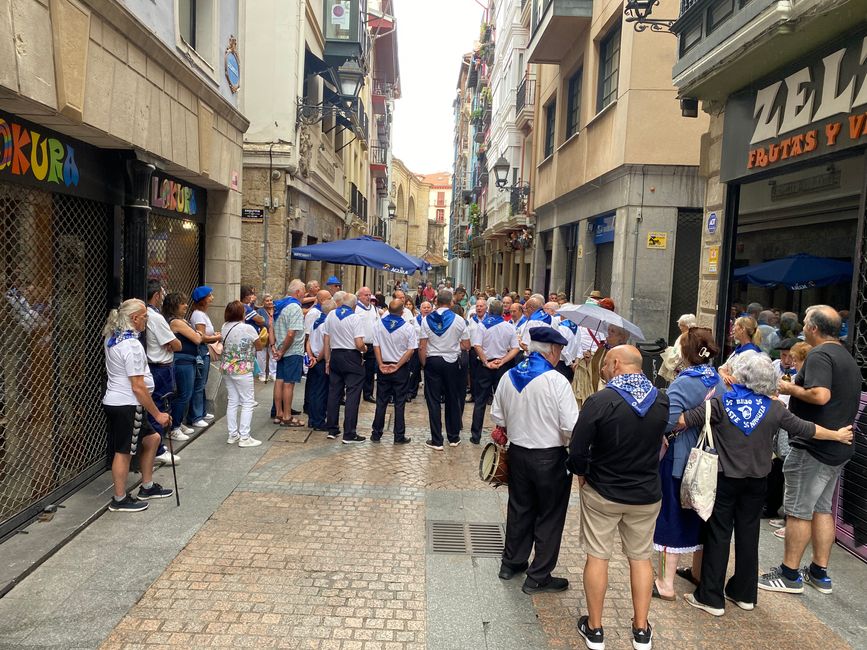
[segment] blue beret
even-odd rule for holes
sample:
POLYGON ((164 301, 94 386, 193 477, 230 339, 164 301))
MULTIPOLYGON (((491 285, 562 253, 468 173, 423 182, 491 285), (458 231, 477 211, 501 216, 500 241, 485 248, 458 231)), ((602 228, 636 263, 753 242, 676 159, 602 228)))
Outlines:
POLYGON ((191 300, 195 303, 199 302, 204 299, 209 295, 213 293, 212 288, 208 286, 199 286, 194 289, 191 295, 191 300))
POLYGON ((342 284, 340 280, 335 276, 330 276, 326 282, 326 285, 338 285, 342 286, 342 284))
POLYGON ((534 327, 529 330, 530 339, 535 342, 555 344, 565 346, 569 343, 564 336, 554 328, 546 326, 542 326, 540 327, 534 327))

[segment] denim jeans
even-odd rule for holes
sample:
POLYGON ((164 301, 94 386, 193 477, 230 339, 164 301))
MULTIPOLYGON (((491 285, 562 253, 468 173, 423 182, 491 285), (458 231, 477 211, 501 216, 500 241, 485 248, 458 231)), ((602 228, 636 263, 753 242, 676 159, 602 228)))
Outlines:
POLYGON ((193 392, 195 381, 197 364, 193 356, 185 354, 175 353, 175 369, 176 395, 172 403, 172 426, 177 427, 182 423, 187 411, 193 392))
POLYGON ((207 384, 209 367, 210 367, 210 358, 208 354, 199 355, 196 366, 195 382, 191 399, 188 418, 188 424, 202 419, 206 413, 205 388, 207 384))

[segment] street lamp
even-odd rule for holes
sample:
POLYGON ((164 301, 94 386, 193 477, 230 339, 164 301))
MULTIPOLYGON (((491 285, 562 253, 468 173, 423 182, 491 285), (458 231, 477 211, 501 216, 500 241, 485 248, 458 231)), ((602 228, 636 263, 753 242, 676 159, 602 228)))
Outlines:
POLYGON ((391 220, 395 218, 396 214, 396 209, 397 207, 393 201, 390 201, 388 205, 388 218, 391 220))
POLYGON ((496 179, 496 184, 498 188, 503 189, 505 188, 508 182, 508 174, 510 167, 509 161, 505 159, 505 157, 501 155, 494 165, 493 167, 496 179))
POLYGON ((641 32, 649 28, 652 32, 667 32, 671 33, 671 27, 675 21, 674 19, 655 19, 650 17, 654 6, 659 5, 659 0, 627 0, 624 8, 625 18, 626 22, 630 22, 635 23, 634 27, 636 31, 641 32))
POLYGON ((358 97, 364 84, 365 76, 364 70, 356 63, 352 62, 336 70, 336 75, 341 95, 347 105, 351 104, 354 99, 358 97))

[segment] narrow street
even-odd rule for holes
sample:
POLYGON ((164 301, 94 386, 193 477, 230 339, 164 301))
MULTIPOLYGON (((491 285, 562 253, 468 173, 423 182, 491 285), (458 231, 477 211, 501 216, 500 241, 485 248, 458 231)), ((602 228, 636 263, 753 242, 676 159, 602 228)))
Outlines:
MULTIPOLYGON (((576 617, 585 611, 580 579, 584 556, 580 548, 575 489, 557 574, 567 577, 572 587, 562 594, 523 595, 520 577, 506 583, 497 579, 498 557, 431 552, 429 528, 433 522, 504 524, 507 494, 479 481, 477 470, 480 449, 466 442, 437 454, 421 444, 428 431, 424 403, 417 400, 408 406, 408 446, 394 447, 387 432, 381 444, 345 445, 325 439, 324 433, 273 427, 266 417, 270 385, 256 384, 259 402, 253 432, 267 443, 254 450, 225 445, 226 421, 220 420, 185 449, 179 469, 181 508, 170 499, 156 502, 141 516, 106 513, 0 601, 0 647, 127 648, 148 646, 325 648, 345 650, 579 648, 584 644, 575 631, 576 617)), ((809 589, 802 597, 763 593, 753 613, 731 607, 718 620, 684 604, 652 601, 655 648, 863 648, 865 607, 860 590, 867 579, 867 567, 836 547, 832 558, 835 592, 827 597, 809 589)), ((612 561, 605 619, 607 648, 630 648, 631 607, 626 560, 620 555, 612 561)), ((773 563, 783 547, 766 526, 762 533, 762 564, 773 563)), ((362 404, 359 432, 369 430, 373 405, 362 404)), ((169 486, 171 471, 161 468, 156 479, 169 486)), ((678 590, 686 593, 688 584, 678 579, 678 590)))

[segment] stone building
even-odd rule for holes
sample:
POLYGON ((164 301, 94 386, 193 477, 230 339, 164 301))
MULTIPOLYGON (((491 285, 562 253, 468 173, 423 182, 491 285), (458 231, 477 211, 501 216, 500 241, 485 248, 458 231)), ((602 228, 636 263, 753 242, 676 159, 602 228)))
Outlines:
POLYGON ((0 317, 3 353, 0 368, 0 536, 105 469, 104 417, 99 404, 103 388, 101 327, 109 308, 128 296, 143 297, 148 278, 159 279, 168 290, 188 293, 203 282, 214 288, 213 320, 219 325, 225 303, 237 296, 240 282, 241 142, 248 124, 239 109, 237 90, 245 82, 238 66, 239 17, 237 0, 211 0, 195 13, 189 0, 168 3, 74 0, 19 0, 0 10, 0 59, 0 151, 0 255, 4 297, 0 317))

